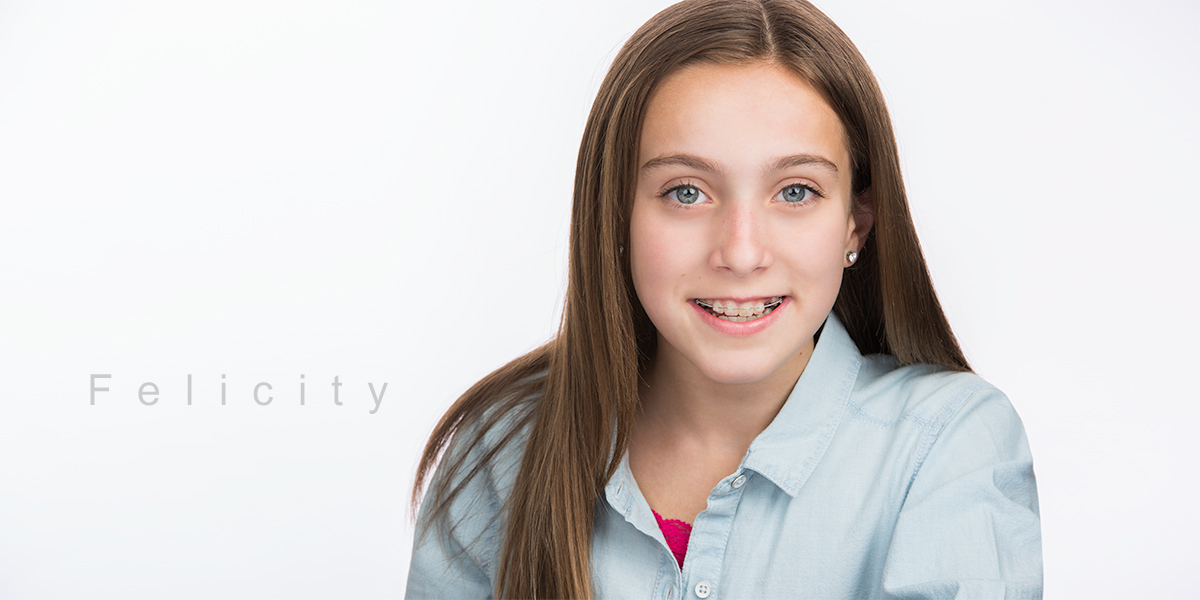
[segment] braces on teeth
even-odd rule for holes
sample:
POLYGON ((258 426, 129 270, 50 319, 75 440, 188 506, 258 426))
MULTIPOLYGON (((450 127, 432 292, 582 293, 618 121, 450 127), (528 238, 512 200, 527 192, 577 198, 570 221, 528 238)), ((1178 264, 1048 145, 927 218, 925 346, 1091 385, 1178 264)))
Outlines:
POLYGON ((719 319, 735 322, 744 322, 758 319, 769 314, 782 303, 783 297, 774 297, 768 302, 763 304, 761 309, 756 305, 751 307, 737 306, 729 306, 719 302, 715 305, 695 298, 694 302, 719 319))
MULTIPOLYGON (((771 302, 764 304, 764 310, 769 310, 779 306, 782 302, 783 297, 779 297, 779 298, 771 302)), ((714 306, 699 299, 695 299, 694 302, 699 305, 709 310, 713 310, 714 306)))

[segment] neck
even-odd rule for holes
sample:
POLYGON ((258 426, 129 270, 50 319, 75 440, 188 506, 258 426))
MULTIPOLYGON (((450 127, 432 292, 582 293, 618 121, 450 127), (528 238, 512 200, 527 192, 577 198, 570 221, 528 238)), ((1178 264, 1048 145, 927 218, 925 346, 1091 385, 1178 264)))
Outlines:
POLYGON ((711 448, 724 448, 744 453, 754 439, 770 424, 784 404, 812 355, 815 343, 811 340, 764 379, 745 383, 721 383, 708 378, 692 363, 681 355, 659 352, 647 367, 640 390, 642 411, 639 426, 652 428, 659 434, 678 439, 693 440, 711 448))

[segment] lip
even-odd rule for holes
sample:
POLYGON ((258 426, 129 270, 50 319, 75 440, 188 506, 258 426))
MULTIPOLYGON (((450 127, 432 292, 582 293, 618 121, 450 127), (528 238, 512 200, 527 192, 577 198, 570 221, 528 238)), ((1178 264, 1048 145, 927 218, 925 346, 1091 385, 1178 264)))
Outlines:
MULTIPOLYGON (((738 323, 719 319, 702 308, 693 301, 688 300, 688 303, 704 323, 721 333, 736 336, 748 336, 753 335, 767 328, 777 320, 780 313, 791 306, 792 301, 790 296, 784 296, 782 302, 771 313, 756 320, 738 323)), ((762 299, 758 297, 742 299, 731 299, 739 302, 762 299)))
POLYGON ((699 297, 695 299, 708 300, 732 301, 739 304, 746 302, 756 301, 761 300, 765 301, 780 295, 779 294, 773 296, 759 297, 699 297))

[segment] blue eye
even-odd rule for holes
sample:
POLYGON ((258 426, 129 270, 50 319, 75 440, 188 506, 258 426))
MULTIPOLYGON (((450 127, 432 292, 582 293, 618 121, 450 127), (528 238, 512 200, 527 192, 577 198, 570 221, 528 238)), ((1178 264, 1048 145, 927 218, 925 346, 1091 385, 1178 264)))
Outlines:
POLYGON ((663 195, 672 198, 681 204, 688 205, 694 204, 703 200, 706 196, 698 188, 689 184, 684 184, 671 188, 663 195))
POLYGON ((819 194, 817 194, 811 187, 801 184, 793 184, 786 187, 779 193, 778 198, 787 203, 796 204, 804 202, 819 194))

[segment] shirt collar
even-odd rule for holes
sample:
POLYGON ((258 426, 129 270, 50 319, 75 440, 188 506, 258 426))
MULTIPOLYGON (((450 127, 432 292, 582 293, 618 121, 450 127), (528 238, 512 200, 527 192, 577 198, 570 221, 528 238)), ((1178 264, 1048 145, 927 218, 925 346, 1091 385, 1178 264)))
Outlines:
POLYGON ((766 477, 785 492, 794 497, 820 461, 838 427, 849 401, 862 360, 862 355, 838 318, 831 312, 826 321, 812 356, 785 403, 770 425, 754 440, 742 462, 742 467, 754 470, 766 477))
MULTIPOLYGON (((771 423, 752 443, 740 466, 762 474, 791 496, 795 496, 824 454, 848 404, 862 360, 862 355, 837 317, 831 312, 824 325, 812 356, 784 405, 771 423)), ((638 488, 628 468, 627 451, 616 473, 606 484, 605 494, 610 504, 628 519, 636 506, 633 500, 638 495, 629 493, 638 488)))
POLYGON ((622 458, 618 468, 605 487, 604 494, 610 506, 636 528, 648 536, 659 537, 657 520, 653 516, 652 510, 644 499, 628 465, 628 451, 622 458))

